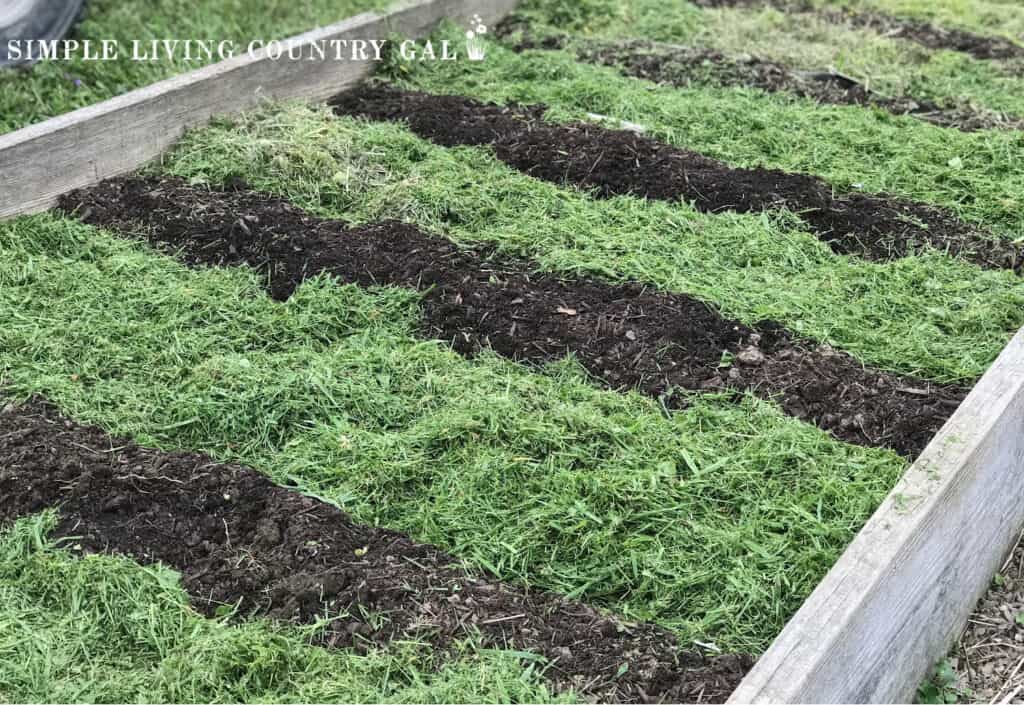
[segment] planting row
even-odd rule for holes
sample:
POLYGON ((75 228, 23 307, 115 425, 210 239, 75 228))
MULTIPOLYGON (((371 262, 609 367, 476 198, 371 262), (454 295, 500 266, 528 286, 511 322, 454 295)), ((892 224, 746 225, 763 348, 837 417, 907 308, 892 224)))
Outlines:
MULTIPOLYGON (((273 108, 195 133, 145 175, 113 180, 63 198, 62 211, 0 224, 0 373, 17 399, 42 394, 65 412, 37 400, 0 410, 0 524, 16 538, 0 537, 4 570, 35 596, 45 593, 30 563, 53 559, 38 535, 30 552, 16 537, 59 512, 50 537, 86 554, 116 554, 177 569, 192 604, 220 628, 287 623, 344 658, 395 654, 399 680, 431 683, 447 672, 509 690, 495 700, 543 699, 544 687, 602 700, 720 700, 727 696, 752 660, 767 645, 1020 322, 1024 247, 1012 240, 1018 182, 1003 181, 1017 135, 949 132, 917 120, 707 88, 654 87, 618 72, 638 54, 589 56, 572 42, 543 52, 495 49, 482 64, 394 67, 405 89, 371 85, 338 97, 328 109, 273 108), (909 155, 891 172, 872 166, 906 145, 920 151, 942 134, 959 150, 983 144, 998 159, 933 157, 955 174, 937 190, 909 155), (814 149, 791 152, 780 116, 822 123, 814 149), (580 121, 586 112, 636 121, 649 136, 580 121), (690 118, 717 101, 729 110, 690 126, 674 110, 693 99, 690 118), (829 140, 857 125, 857 148, 829 140), (509 666, 493 680, 480 664, 495 659, 509 666), (467 643, 485 653, 461 670, 467 643), (727 121, 755 107, 736 131, 727 121)), ((0 590, 0 626, 23 623, 24 608, 0 590)), ((279 643, 251 661, 280 663, 279 674, 295 672, 279 643)), ((785 65, 763 65, 785 90, 800 90, 785 65)), ((76 563, 109 567, 111 558, 93 555, 76 563)), ((97 633, 125 631, 108 617, 97 633)), ((433 700, 471 700, 470 689, 433 700)), ((864 86, 864 102, 883 100, 864 86)))
POLYGON ((220 463, 202 454, 153 451, 64 418, 49 405, 36 401, 19 406, 9 405, 0 413, 0 527, 49 508, 59 508, 60 519, 51 536, 70 538, 78 551, 116 553, 146 563, 159 562, 180 572, 182 583, 198 610, 212 617, 228 606, 242 616, 265 616, 297 624, 326 620, 320 639, 325 646, 365 651, 399 640, 420 641, 443 653, 458 642, 474 636, 482 647, 522 649, 546 658, 545 676, 554 687, 607 701, 635 702, 658 698, 675 701, 723 700, 751 665, 744 656, 706 656, 681 650, 671 632, 648 625, 629 625, 565 598, 506 585, 485 574, 467 572, 462 564, 435 547, 415 543, 405 535, 356 523, 335 507, 276 485, 250 468, 220 463))
POLYGON ((557 183, 569 183, 606 197, 625 194, 671 201, 685 199, 704 211, 715 213, 725 211, 747 212, 783 208, 798 214, 835 252, 882 260, 900 258, 928 245, 987 267, 1008 268, 1019 272, 1024 265, 1024 246, 1000 241, 932 206, 883 197, 854 194, 835 196, 829 184, 810 176, 763 169, 738 169, 689 151, 679 149, 627 130, 611 130, 587 123, 556 125, 542 121, 544 107, 498 106, 460 97, 396 90, 383 85, 368 85, 333 98, 331 104, 339 114, 403 121, 417 134, 443 145, 490 145, 500 160, 532 176, 557 183))
MULTIPOLYGON (((0 674, 5 700, 13 702, 75 701, 86 697, 102 702, 323 702, 404 703, 470 702, 571 703, 578 699, 571 693, 556 694, 539 675, 542 656, 480 647, 470 641, 435 655, 427 644, 397 643, 367 651, 326 648, 315 643, 324 630, 316 625, 301 626, 268 619, 207 618, 195 611, 174 570, 158 564, 142 565, 127 557, 99 552, 82 557, 72 541, 50 535, 60 519, 52 509, 0 527, 0 653, 0 674)), ((232 611, 231 606, 220 606, 221 614, 232 611)))
POLYGON ((179 180, 133 179, 114 180, 62 198, 62 207, 91 224, 122 232, 140 234, 193 265, 247 265, 260 271, 274 299, 287 300, 303 280, 323 274, 365 286, 402 286, 424 291, 422 327, 427 337, 448 340, 459 353, 473 355, 486 347, 519 362, 548 363, 572 354, 601 382, 617 390, 638 389, 673 409, 688 404, 687 390, 745 389, 777 401, 787 413, 815 424, 846 441, 892 449, 912 457, 919 453, 964 397, 966 390, 868 369, 849 356, 798 338, 770 321, 751 327, 724 317, 711 306, 689 296, 648 290, 640 283, 615 286, 588 279, 562 281, 549 274, 536 274, 536 263, 497 255, 490 246, 468 250, 395 221, 351 229, 340 222, 318 219, 275 197, 241 190, 217 191, 190 187, 179 180))
POLYGON ((401 86, 437 94, 458 95, 500 105, 545 105, 544 121, 563 125, 598 116, 640 125, 650 138, 745 170, 761 168, 814 175, 839 193, 891 195, 901 201, 936 206, 979 229, 1013 242, 1024 225, 1015 205, 1024 193, 1024 177, 1015 169, 1014 156, 1020 151, 1021 132, 992 130, 968 133, 940 128, 908 116, 900 117, 856 107, 830 106, 770 93, 703 86, 681 89, 623 76, 617 68, 581 63, 568 52, 516 52, 501 45, 493 45, 483 65, 447 62, 424 65, 404 65, 391 77, 401 86))
POLYGON ((791 68, 780 62, 749 56, 729 56, 713 49, 666 44, 644 40, 605 41, 597 40, 574 40, 571 35, 557 33, 540 36, 531 33, 528 21, 512 16, 498 28, 499 33, 512 42, 516 51, 539 50, 572 50, 578 60, 615 67, 626 75, 680 88, 703 84, 727 87, 753 88, 770 92, 784 92, 825 104, 870 106, 898 115, 909 115, 936 125, 967 131, 990 129, 1024 129, 1024 122, 1021 118, 991 111, 982 111, 968 106, 948 108, 932 99, 884 95, 868 87, 862 82, 835 70, 802 70, 791 68))
MULTIPOLYGON (((635 0, 626 12, 616 12, 596 0, 581 0, 572 12, 561 11, 551 3, 527 0, 496 30, 509 45, 563 45, 568 32, 575 56, 583 55, 589 61, 614 62, 619 71, 643 72, 651 79, 685 87, 748 86, 767 91, 789 90, 825 103, 866 100, 884 110, 916 113, 918 118, 961 129, 1015 128, 1024 114, 1024 82, 1012 64, 976 59, 965 53, 927 49, 919 45, 847 23, 829 21, 828 13, 802 12, 795 18, 779 10, 757 5, 701 9, 664 0, 635 0)), ((1018 12, 1005 6, 979 12, 976 19, 991 20, 1002 12, 1001 23, 1008 26, 1018 12)), ((968 17, 962 3, 955 10, 960 17, 968 17)), ((1005 31, 1004 25, 983 31, 1005 31)), ((922 10, 938 7, 929 2, 922 10)))
POLYGON ((789 214, 700 213, 685 203, 642 200, 629 195, 597 200, 582 192, 532 178, 499 162, 490 148, 441 148, 417 137, 399 125, 334 118, 325 111, 297 106, 265 111, 190 134, 183 145, 164 160, 164 168, 194 183, 222 184, 242 177, 260 191, 283 197, 311 212, 361 225, 398 217, 428 232, 441 233, 461 243, 486 243, 570 280, 583 274, 619 283, 638 280, 663 291, 689 294, 721 306, 726 315, 752 326, 764 319, 776 320, 806 338, 828 342, 879 368, 896 370, 934 380, 976 380, 1022 322, 1024 282, 1011 272, 986 272, 934 251, 885 263, 838 256, 796 225, 789 214))
POLYGON ((685 409, 668 414, 655 399, 597 389, 580 368, 566 361, 539 372, 500 359, 487 350, 470 360, 421 337, 419 296, 405 289, 343 286, 316 278, 305 281, 285 303, 267 297, 260 276, 243 268, 187 268, 140 245, 62 218, 39 216, 0 226, 0 309, 8 323, 0 333, 0 362, 13 394, 43 393, 72 415, 152 446, 203 449, 257 468, 273 479, 335 502, 359 522, 401 530, 513 583, 573 596, 637 620, 649 620, 674 630, 684 645, 695 639, 731 651, 758 652, 818 581, 905 466, 893 453, 840 443, 815 428, 781 415, 776 406, 742 395, 697 395, 685 409))
POLYGON ((834 23, 845 23, 916 43, 931 49, 944 49, 966 53, 976 58, 1001 60, 1024 57, 1024 46, 1003 37, 978 34, 961 28, 939 26, 930 22, 896 17, 878 11, 855 9, 846 7, 832 8, 815 3, 811 0, 691 0, 701 7, 759 7, 772 6, 797 17, 802 13, 816 13, 834 23))

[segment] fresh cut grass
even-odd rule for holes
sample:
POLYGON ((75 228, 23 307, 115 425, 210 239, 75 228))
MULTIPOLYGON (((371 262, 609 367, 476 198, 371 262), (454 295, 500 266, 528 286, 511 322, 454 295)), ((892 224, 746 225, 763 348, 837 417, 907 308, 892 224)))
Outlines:
POLYGON ((158 565, 143 567, 125 558, 100 556, 76 557, 73 544, 57 547, 45 537, 56 521, 48 512, 0 529, 0 701, 11 703, 68 702, 145 702, 188 703, 253 702, 432 703, 569 702, 572 695, 553 696, 541 682, 535 665, 526 667, 514 653, 464 648, 447 663, 434 664, 429 650, 408 644, 362 656, 349 651, 328 651, 308 644, 316 628, 290 629, 260 621, 232 624, 226 619, 209 620, 190 610, 177 573, 158 565))
POLYGON ((951 106, 1024 115, 1024 84, 1019 71, 1009 70, 993 62, 978 60, 960 52, 930 50, 917 44, 830 21, 812 13, 794 16, 770 7, 704 9, 670 0, 635 0, 626 4, 604 0, 580 0, 571 6, 551 0, 527 0, 515 11, 530 20, 536 33, 569 32, 581 38, 611 41, 640 38, 672 44, 708 47, 732 56, 752 55, 777 61, 797 70, 819 71, 833 69, 884 95, 908 95, 951 106))
POLYGON ((843 7, 855 10, 880 12, 896 16, 931 21, 945 27, 967 29, 983 34, 1005 36, 1020 43, 1024 30, 1024 8, 1018 2, 1003 0, 811 0, 818 7, 843 7))
POLYGON ((442 148, 416 137, 401 125, 363 122, 334 117, 325 109, 288 106, 268 109, 190 133, 158 168, 194 181, 218 183, 240 175, 255 189, 276 193, 320 215, 361 223, 397 217, 462 242, 493 242, 509 253, 530 257, 546 270, 572 275, 587 274, 613 281, 634 280, 706 299, 747 324, 772 318, 809 337, 835 345, 876 366, 939 380, 976 380, 1024 322, 1024 281, 1011 272, 985 272, 936 252, 884 264, 837 256, 789 215, 700 213, 689 206, 625 197, 604 200, 528 177, 500 163, 487 148, 442 148))
POLYGON ((143 247, 52 215, 40 215, 0 224, 0 375, 14 395, 43 394, 73 417, 161 448, 192 448, 253 465, 276 480, 326 498, 364 522, 407 531, 507 580, 551 590, 670 627, 686 640, 714 641, 725 649, 762 650, 818 582, 906 466, 891 452, 846 445, 754 398, 695 397, 687 410, 669 414, 654 399, 599 389, 570 361, 537 372, 486 353, 471 361, 456 355, 447 345, 414 337, 419 306, 414 292, 394 289, 364 290, 319 279, 306 282, 286 304, 272 302, 252 271, 190 270, 143 247))
POLYGON ((955 214, 1010 239, 1024 237, 1024 173, 1021 167, 1024 132, 991 130, 972 134, 941 128, 907 116, 897 116, 856 106, 822 106, 811 101, 746 89, 704 87, 674 88, 622 76, 614 68, 581 64, 565 52, 531 51, 519 54, 492 41, 486 61, 393 62, 393 73, 407 86, 438 93, 459 94, 496 102, 544 103, 550 107, 548 118, 558 122, 585 118, 588 112, 641 124, 655 137, 741 167, 768 167, 818 175, 842 191, 884 192, 949 209, 955 214))

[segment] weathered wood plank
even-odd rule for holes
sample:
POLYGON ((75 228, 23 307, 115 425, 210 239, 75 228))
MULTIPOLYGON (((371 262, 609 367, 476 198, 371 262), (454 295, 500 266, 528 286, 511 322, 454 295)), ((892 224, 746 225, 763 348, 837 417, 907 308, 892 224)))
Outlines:
MULTIPOLYGON (((263 50, 253 56, 241 55, 131 92, 99 104, 69 113, 0 137, 0 219, 52 208, 60 194, 133 170, 161 154, 178 139, 186 128, 203 124, 213 116, 247 110, 267 99, 291 99, 322 100, 367 76, 373 69, 373 62, 271 60, 263 50)), ((391 33, 414 38, 425 37, 443 18, 463 23, 477 13, 491 26, 512 9, 518 0, 419 0, 399 7, 385 15, 366 13, 291 39, 297 45, 340 39, 385 39, 391 33)))
POLYGON ((889 496, 730 699, 735 703, 832 703, 913 702, 915 690, 935 662, 945 654, 1016 539, 1024 521, 1024 334, 1021 330, 889 496))

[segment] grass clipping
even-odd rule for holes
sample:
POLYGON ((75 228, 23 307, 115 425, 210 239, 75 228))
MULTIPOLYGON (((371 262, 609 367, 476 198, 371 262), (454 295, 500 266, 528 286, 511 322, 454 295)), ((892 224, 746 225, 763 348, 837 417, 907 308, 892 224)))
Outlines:
POLYGON ((411 291, 340 286, 325 279, 309 280, 283 305, 270 301, 254 273, 235 270, 188 270, 171 259, 73 222, 43 214, 0 225, 0 317, 11 323, 0 329, 0 373, 18 394, 42 393, 76 418, 163 448, 193 448, 262 468, 276 480, 336 502, 360 521, 403 530, 511 581, 557 592, 673 628, 686 640, 716 641, 725 650, 761 651, 815 586, 906 466, 894 453, 845 445, 753 398, 698 397, 686 411, 667 415, 656 400, 598 389, 571 360, 537 372, 487 353, 468 361, 443 344, 416 337, 417 297, 411 291))
MULTIPOLYGON (((445 664, 432 664, 432 655, 411 643, 361 656, 350 652, 328 651, 307 643, 315 628, 290 629, 259 622, 233 624, 230 614, 218 620, 207 619, 190 610, 176 573, 160 566, 143 567, 126 559, 102 556, 74 557, 74 547, 57 548, 44 537, 56 521, 52 513, 22 520, 0 531, 0 700, 7 702, 313 702, 418 703, 451 702, 551 702, 554 696, 542 685, 534 666, 524 666, 517 653, 473 649, 468 643, 445 664)), ((557 698, 560 703, 574 700, 570 694, 557 698)))

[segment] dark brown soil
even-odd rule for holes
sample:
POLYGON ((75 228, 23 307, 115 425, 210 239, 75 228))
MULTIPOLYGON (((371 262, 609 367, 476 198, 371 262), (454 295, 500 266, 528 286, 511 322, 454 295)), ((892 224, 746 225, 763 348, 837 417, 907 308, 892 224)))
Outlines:
POLYGON ((906 456, 916 456, 961 401, 966 391, 866 368, 848 355, 796 339, 770 321, 753 328, 725 318, 712 307, 687 295, 658 292, 638 284, 615 286, 585 278, 567 282, 537 272, 534 263, 498 255, 490 248, 463 249, 404 224, 389 222, 357 228, 315 218, 280 199, 244 190, 212 191, 177 181, 130 178, 111 181, 64 197, 61 205, 87 222, 125 232, 147 232, 150 241, 195 265, 248 265, 266 273, 272 296, 285 300, 305 278, 326 272, 347 283, 409 287, 423 291, 423 327, 425 336, 447 340, 461 353, 471 355, 486 346, 518 362, 545 363, 572 353, 597 378, 613 389, 636 388, 677 408, 687 404, 686 390, 747 390, 778 401, 786 412, 816 425, 851 443, 892 448, 906 456))
POLYGON ((568 35, 555 35, 538 38, 530 35, 523 20, 512 16, 497 28, 499 34, 517 34, 513 48, 517 51, 532 49, 553 50, 571 48, 580 61, 614 67, 625 75, 677 87, 696 85, 755 88, 768 92, 783 92, 810 99, 822 104, 871 106, 897 115, 909 115, 936 125, 968 132, 987 129, 1024 129, 1024 120, 992 111, 981 112, 968 107, 945 108, 932 101, 904 96, 888 97, 866 88, 862 83, 833 71, 797 71, 777 62, 753 56, 731 57, 712 49, 664 44, 645 40, 606 42, 591 40, 576 41, 568 35))
POLYGON ((64 418, 48 405, 37 401, 18 407, 7 405, 0 413, 0 525, 51 507, 59 507, 61 520, 56 533, 84 551, 123 554, 143 563, 162 562, 178 571, 195 607, 210 616, 222 605, 239 606, 240 613, 302 623, 340 614, 325 630, 324 645, 362 649, 400 639, 419 639, 440 650, 478 633, 485 646, 533 651, 551 660, 545 676, 558 689, 571 688, 602 701, 723 701, 751 666, 749 657, 733 655, 710 657, 682 651, 671 633, 650 624, 627 624, 559 596, 504 584, 488 575, 470 572, 444 552, 389 530, 361 525, 333 506, 274 484, 251 468, 221 463, 201 454, 150 450, 64 418), (367 619, 371 612, 384 620, 367 619))
POLYGON ((990 60, 1000 60, 1024 57, 1024 46, 1002 37, 982 35, 956 28, 945 28, 925 21, 895 17, 877 12, 856 11, 842 8, 819 9, 804 0, 691 0, 694 4, 704 7, 747 7, 770 6, 785 12, 814 12, 835 23, 846 23, 858 27, 870 29, 881 34, 914 42, 931 49, 948 50, 965 53, 977 59, 990 60))
POLYGON ((442 145, 491 145, 499 159, 524 173, 559 184, 566 183, 593 190, 599 198, 628 194, 659 200, 686 199, 705 212, 755 212, 785 208, 799 215, 834 251, 875 260, 897 259, 930 245, 988 268, 1021 270, 1024 265, 1024 246, 994 239, 938 208, 881 195, 835 194, 831 185, 813 176, 776 170, 735 168, 696 153, 670 146, 630 130, 612 130, 590 123, 559 125, 543 121, 544 106, 499 106, 461 97, 398 90, 382 84, 365 84, 331 99, 336 113, 373 119, 405 121, 416 134, 442 145))

